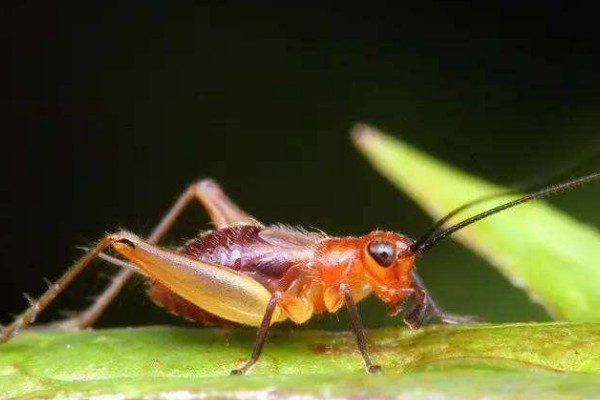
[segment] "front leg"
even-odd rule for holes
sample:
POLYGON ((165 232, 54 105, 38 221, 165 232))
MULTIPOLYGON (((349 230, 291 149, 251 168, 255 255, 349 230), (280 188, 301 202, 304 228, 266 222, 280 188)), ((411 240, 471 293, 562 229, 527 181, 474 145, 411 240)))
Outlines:
POLYGON ((366 368, 368 373, 381 373, 381 367, 372 363, 368 351, 365 330, 361 323, 355 302, 353 298, 351 289, 347 284, 340 285, 340 291, 344 294, 344 299, 350 319, 351 324, 356 337, 358 346, 365 363, 366 368))
POLYGON ((428 314, 436 317, 448 324, 465 324, 479 322, 480 318, 468 315, 458 315, 449 313, 443 310, 435 301, 428 291, 419 275, 413 269, 412 274, 412 286, 414 290, 413 299, 413 306, 405 313, 404 322, 412 329, 417 329, 421 326, 428 314))

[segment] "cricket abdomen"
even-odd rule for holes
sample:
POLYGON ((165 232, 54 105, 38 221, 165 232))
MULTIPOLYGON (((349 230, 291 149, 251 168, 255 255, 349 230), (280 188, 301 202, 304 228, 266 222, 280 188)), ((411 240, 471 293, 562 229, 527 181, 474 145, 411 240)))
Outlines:
MULTIPOLYGON (((228 227, 202 234, 186 243, 178 252, 188 257, 232 270, 254 280, 268 291, 281 297, 280 307, 285 313, 272 322, 280 321, 288 317, 299 324, 309 318, 313 309, 305 289, 313 284, 310 272, 313 258, 319 242, 323 235, 282 226, 265 227, 254 225, 242 225, 234 227, 228 227)), ((220 325, 229 323, 228 314, 216 315, 205 310, 204 303, 192 303, 155 281, 147 292, 156 303, 166 308, 169 312, 197 322, 220 325)), ((219 302, 218 298, 207 299, 210 303, 219 302)), ((257 323, 253 319, 252 326, 257 323)), ((256 312, 263 312, 262 308, 256 312)))

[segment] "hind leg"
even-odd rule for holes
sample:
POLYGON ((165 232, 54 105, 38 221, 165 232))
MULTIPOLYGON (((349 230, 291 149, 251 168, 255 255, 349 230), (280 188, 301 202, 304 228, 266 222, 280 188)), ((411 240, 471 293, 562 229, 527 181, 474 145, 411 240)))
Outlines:
POLYGON ((119 239, 119 235, 107 235, 101 240, 72 266, 54 283, 50 283, 45 293, 36 300, 28 299, 31 306, 18 316, 15 319, 11 324, 5 327, 0 330, 0 343, 6 342, 16 335, 23 329, 34 322, 36 318, 79 274, 106 248, 119 239))
MULTIPOLYGON (((146 241, 151 244, 157 244, 171 228, 187 206, 194 200, 199 201, 207 211, 213 223, 219 228, 241 224, 258 224, 253 218, 242 210, 230 199, 216 182, 210 179, 203 179, 192 184, 183 192, 147 238, 146 241)), ((54 325, 60 328, 78 330, 92 326, 117 296, 126 284, 133 277, 134 273, 131 269, 122 269, 112 278, 110 283, 102 293, 96 297, 94 301, 88 308, 71 318, 59 322, 54 325)))

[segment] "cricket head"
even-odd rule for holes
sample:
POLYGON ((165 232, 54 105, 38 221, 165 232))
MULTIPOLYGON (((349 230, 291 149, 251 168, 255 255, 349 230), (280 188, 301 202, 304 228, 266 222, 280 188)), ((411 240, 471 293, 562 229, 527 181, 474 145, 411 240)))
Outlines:
POLYGON ((389 313, 393 315, 399 311, 401 302, 412 292, 411 285, 411 272, 414 266, 415 254, 412 249, 413 241, 405 236, 392 232, 375 231, 363 237, 360 258, 365 269, 368 281, 374 292, 388 307, 389 313))

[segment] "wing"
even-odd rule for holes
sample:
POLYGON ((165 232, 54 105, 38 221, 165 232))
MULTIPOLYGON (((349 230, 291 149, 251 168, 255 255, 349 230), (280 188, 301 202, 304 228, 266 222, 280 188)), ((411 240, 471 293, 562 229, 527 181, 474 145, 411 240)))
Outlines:
POLYGON ((321 233, 312 232, 283 225, 274 225, 262 229, 258 234, 259 242, 254 246, 254 251, 261 254, 260 258, 254 267, 257 272, 270 280, 277 280, 280 287, 287 289, 291 282, 310 272, 313 260, 320 244, 327 236, 321 233))
POLYGON ((303 251, 310 250, 315 251, 320 243, 329 236, 321 232, 315 232, 306 230, 302 228, 297 228, 285 225, 273 225, 263 229, 258 235, 266 242, 274 246, 282 247, 294 251, 303 251))
MULTIPOLYGON (((253 326, 260 326, 264 311, 272 295, 262 284, 248 276, 228 268, 212 263, 195 259, 150 245, 138 237, 130 233, 123 232, 115 235, 117 239, 113 245, 116 250, 137 265, 147 275, 179 296, 218 317, 241 324, 253 326)), ((284 320, 287 316, 277 307, 273 316, 273 323, 284 320)))
POLYGON ((285 290, 285 285, 279 284, 291 268, 300 269, 310 266, 320 242, 327 236, 319 233, 310 232, 282 225, 276 225, 267 227, 242 225, 203 233, 197 237, 188 241, 179 251, 183 254, 195 259, 219 265, 250 276, 254 279, 259 281, 273 291, 278 290, 285 290))
POLYGON ((312 268, 314 258, 322 241, 329 237, 321 232, 312 232, 283 225, 277 225, 263 229, 258 236, 273 249, 273 255, 269 258, 267 254, 257 268, 258 274, 256 278, 268 285, 271 281, 276 281, 278 286, 284 293, 280 306, 292 321, 299 324, 308 320, 314 312, 314 306, 311 294, 316 284, 312 277, 314 273, 312 268))

